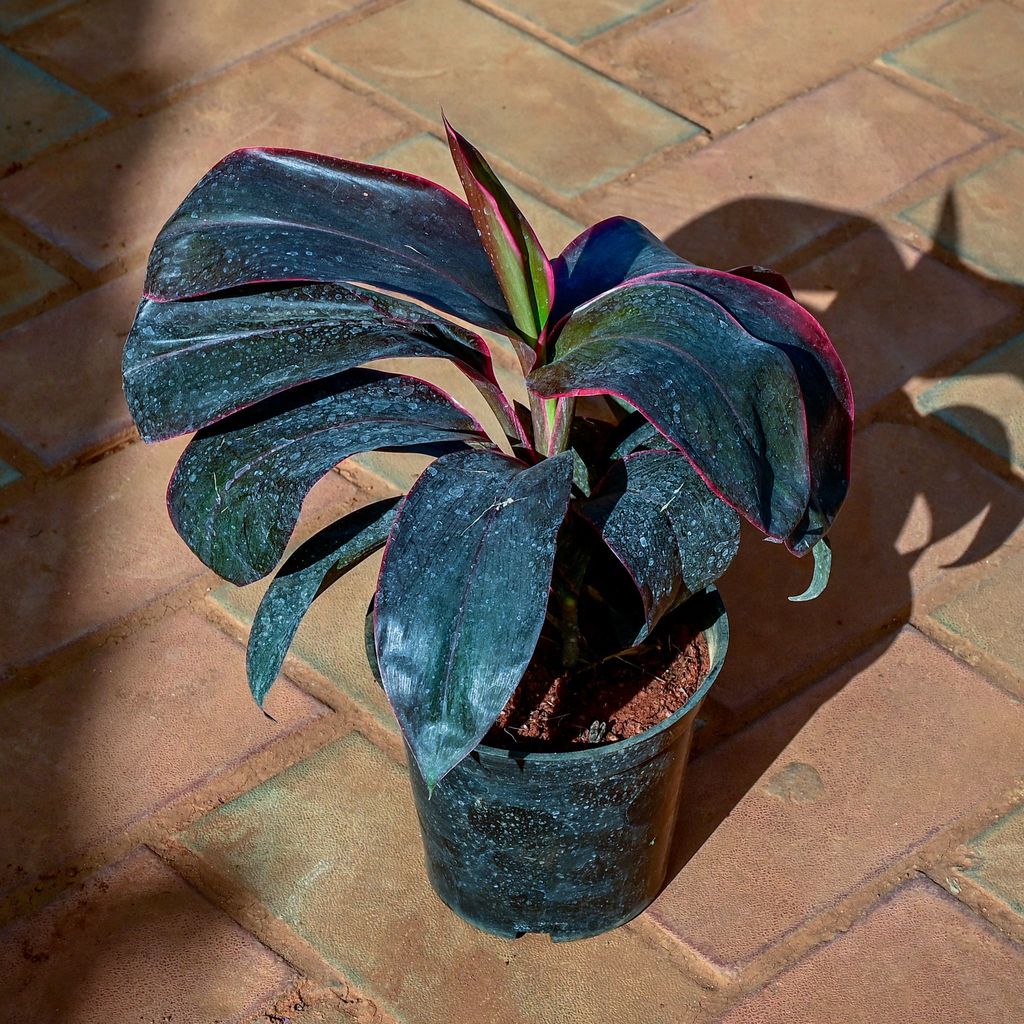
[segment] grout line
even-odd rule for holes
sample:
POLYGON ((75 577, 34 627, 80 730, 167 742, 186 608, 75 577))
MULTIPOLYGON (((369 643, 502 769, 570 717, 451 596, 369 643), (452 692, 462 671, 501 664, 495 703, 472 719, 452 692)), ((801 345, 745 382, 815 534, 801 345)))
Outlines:
MULTIPOLYGON (((282 668, 282 675, 291 683, 345 719, 351 731, 356 731, 397 764, 404 767, 406 762, 401 738, 390 730, 364 705, 294 653, 288 652, 282 668)), ((197 610, 213 625, 236 642, 244 652, 249 626, 221 605, 208 597, 197 610)))
MULTIPOLYGON (((873 875, 836 903, 800 924, 792 931, 752 960, 737 973, 735 985, 726 993, 732 1004, 760 989, 774 978, 827 945, 872 911, 879 901, 905 882, 919 875, 927 875, 930 880, 939 872, 948 853, 1018 804, 1024 792, 1018 787, 1002 793, 962 816, 934 837, 919 844, 909 853, 873 875)), ((1019 925, 1011 937, 1019 939, 1021 932, 1019 925)), ((1001 928, 1000 921, 983 918, 1001 928)), ((978 909, 965 903, 976 914, 978 909)))
POLYGON ((150 843, 149 848, 172 869, 243 929, 290 964, 304 979, 323 985, 341 988, 346 1002, 363 1007, 376 1015, 373 1019, 382 1021, 392 1020, 371 998, 354 987, 343 974, 327 962, 318 950, 272 913, 261 901, 258 894, 220 873, 178 839, 169 836, 165 841, 150 843))
POLYGON ((717 993, 726 993, 734 987, 736 979, 735 973, 717 964, 691 945, 676 936, 649 913, 645 911, 622 927, 625 931, 633 934, 652 950, 666 954, 676 967, 707 991, 717 993))
POLYGON ((701 0, 679 0, 675 3, 664 0, 634 14, 629 14, 586 37, 577 39, 569 39, 529 18, 501 5, 500 0, 465 0, 527 34, 533 35, 540 41, 554 48, 566 51, 569 56, 580 59, 579 52, 599 41, 603 42, 613 37, 634 35, 650 24, 699 4, 701 0))
POLYGON ((218 766, 205 776, 167 799, 163 805, 144 813, 143 817, 130 823, 118 834, 96 842, 70 855, 70 859, 38 878, 33 878, 0 899, 0 926, 36 913, 65 892, 84 882, 87 877, 118 860, 140 845, 160 843, 169 835, 185 828, 221 805, 235 799, 302 760, 311 756, 324 746, 351 731, 342 717, 324 709, 325 713, 304 724, 299 724, 241 756, 236 763, 218 766))
MULTIPOLYGON (((996 657, 974 646, 968 638, 956 634, 927 612, 913 615, 912 624, 922 634, 986 678, 989 682, 1013 700, 1019 702, 1024 701, 1024 692, 1020 673, 1011 669, 996 657)), ((984 580, 992 570, 990 566, 988 572, 975 579, 974 583, 984 580)), ((969 583, 958 588, 959 594, 971 588, 969 583)))
MULTIPOLYGON (((1024 919, 1004 902, 980 885, 971 877, 960 873, 955 865, 946 870, 940 865, 935 865, 921 873, 933 883, 964 906, 970 913, 984 921, 1014 943, 1024 945, 1024 919)), ((965 846, 963 852, 968 852, 965 846)))
MULTIPOLYGON (((1016 490, 1024 484, 1024 472, 1007 461, 987 447, 961 431, 933 413, 918 416, 913 425, 925 431, 966 456, 974 463, 1016 490)), ((998 348, 1002 343, 997 343, 986 351, 991 352, 998 348)))
POLYGON ((111 115, 108 121, 128 121, 175 103, 181 94, 200 88, 249 62, 271 57, 303 41, 306 37, 334 27, 361 12, 363 8, 379 6, 378 0, 360 0, 355 7, 335 12, 239 55, 226 63, 200 70, 192 77, 145 96, 133 103, 130 99, 122 107, 115 102, 121 96, 116 87, 112 93, 104 82, 90 82, 78 76, 74 64, 63 65, 48 53, 18 48, 21 39, 31 39, 39 22, 30 23, 10 34, 6 45, 24 59, 98 104, 111 115))
POLYGON ((944 87, 913 74, 900 65, 887 62, 884 54, 875 59, 868 69, 872 73, 912 92, 919 97, 951 113, 993 135, 1012 137, 1018 146, 1024 144, 1024 130, 969 102, 961 99, 944 87))
MULTIPOLYGON (((858 69, 869 69, 871 64, 879 55, 879 45, 883 54, 903 45, 907 42, 959 18, 970 9, 981 5, 987 0, 951 0, 933 15, 898 34, 890 37, 880 44, 856 57, 844 61, 824 78, 812 83, 781 99, 776 103, 739 122, 726 122, 720 130, 708 129, 715 142, 751 125, 786 105, 815 92, 858 69)), ((674 8, 664 13, 678 13, 674 8)))
MULTIPOLYGON (((370 100, 410 127, 410 138, 416 134, 429 134, 447 147, 447 142, 440 134, 438 123, 421 114, 370 83, 311 49, 307 48, 295 56, 304 64, 330 80, 370 100)), ((514 184, 571 220, 586 224, 586 211, 579 201, 582 194, 570 197, 558 192, 539 179, 509 163, 502 156, 488 153, 487 160, 504 181, 514 184)))
MULTIPOLYGON (((644 100, 669 115, 687 120, 704 133, 710 135, 712 131, 691 114, 683 113, 640 91, 635 86, 616 77, 613 71, 602 63, 588 61, 581 49, 585 43, 573 44, 538 24, 490 0, 460 0, 467 4, 503 23, 521 34, 531 38, 612 84, 644 100)), ((623 25, 632 25, 635 19, 631 18, 623 25)))
MULTIPOLYGON (((709 130, 712 145, 734 135, 788 105, 822 90, 847 75, 857 70, 878 73, 872 63, 878 59, 878 55, 870 53, 855 63, 845 62, 839 70, 783 99, 744 121, 729 125, 717 131, 709 130)), ((592 196, 601 195, 612 186, 625 183, 629 174, 637 174, 655 164, 665 151, 660 151, 638 165, 628 172, 580 194, 579 198, 587 199, 592 196)), ((964 5, 954 0, 954 4, 947 4, 939 17, 947 19, 939 23, 933 18, 894 39, 909 41, 960 16, 963 12, 952 17, 947 13, 954 7, 959 8, 964 5)), ((999 132, 989 124, 981 125, 976 117, 969 122, 974 126, 993 136, 999 132)), ((881 52, 886 52, 901 44, 890 40, 881 52)), ((892 76, 883 75, 895 84, 905 86, 905 82, 895 81, 892 76)), ((971 6, 979 6, 985 0, 970 0, 971 6)), ((963 111, 954 111, 963 117, 963 111)))
POLYGON ((326 985, 301 977, 285 987, 283 993, 270 1002, 254 1017, 246 1017, 247 1024, 300 1024, 300 1018, 290 1016, 296 1010, 303 1016, 308 1010, 315 1014, 314 1020, 323 1023, 328 1020, 341 1024, 343 1020, 351 1020, 356 1024, 404 1024, 393 1017, 386 1014, 375 1004, 348 983, 335 983, 326 985))
MULTIPOLYGON (((60 646, 27 661, 9 665, 0 669, 0 692, 7 685, 66 667, 85 653, 96 650, 110 643, 125 640, 131 632, 154 626, 177 612, 192 608, 218 579, 204 567, 204 571, 169 592, 152 596, 120 617, 99 624, 84 634, 73 638, 60 646)), ((31 481, 47 483, 46 479, 35 477, 31 481)))
POLYGON ((238 925, 280 956, 306 978, 325 984, 345 984, 344 976, 327 964, 315 948, 299 936, 260 902, 258 895, 232 879, 225 877, 177 838, 170 836, 160 841, 154 840, 146 845, 191 886, 195 888, 238 925))

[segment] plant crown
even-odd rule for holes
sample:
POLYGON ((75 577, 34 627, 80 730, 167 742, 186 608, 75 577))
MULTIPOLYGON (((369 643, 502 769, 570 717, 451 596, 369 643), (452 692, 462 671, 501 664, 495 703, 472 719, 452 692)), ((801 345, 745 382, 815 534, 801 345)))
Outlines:
POLYGON ((662 618, 721 577, 737 550, 741 517, 797 555, 813 552, 815 569, 805 600, 824 589, 831 557, 825 536, 847 492, 854 402, 845 369, 821 326, 793 298, 784 278, 759 266, 720 271, 692 265, 634 220, 613 218, 589 227, 553 260, 481 154, 445 122, 450 148, 469 203, 430 182, 398 171, 287 149, 244 149, 229 154, 198 183, 160 232, 150 257, 145 292, 123 353, 124 388, 134 420, 147 442, 195 431, 170 480, 167 503, 176 530, 204 564, 239 586, 264 578, 282 561, 308 490, 344 458, 387 448, 437 455, 404 497, 373 503, 344 516, 297 547, 274 576, 254 618, 247 654, 249 686, 262 704, 305 612, 330 583, 383 546, 372 617, 381 680, 416 762, 430 788, 481 741, 523 676, 545 626, 558 641, 567 667, 643 646, 662 618), (449 359, 476 386, 494 416, 491 432, 447 393, 414 377, 366 367, 388 356, 449 359), (492 366, 492 347, 509 343, 520 372, 519 387, 502 388, 492 366))

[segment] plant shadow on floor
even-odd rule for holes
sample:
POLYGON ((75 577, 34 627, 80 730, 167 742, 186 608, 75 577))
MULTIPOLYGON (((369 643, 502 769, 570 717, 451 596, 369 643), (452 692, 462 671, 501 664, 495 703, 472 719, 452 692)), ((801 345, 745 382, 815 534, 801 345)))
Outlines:
MULTIPOLYGON (((943 458, 920 456, 921 442, 963 460, 964 443, 952 443, 952 429, 935 415, 923 415, 901 389, 913 373, 941 376, 951 361, 960 376, 984 376, 987 371, 972 362, 971 338, 993 339, 1024 302, 1024 287, 975 274, 955 257, 959 233, 955 198, 948 194, 936 235, 944 241, 908 268, 897 243, 874 221, 851 213, 823 240, 837 243, 829 250, 815 243, 809 262, 781 261, 779 267, 798 289, 826 289, 835 296, 819 317, 848 366, 858 402, 858 424, 869 422, 856 436, 853 479, 849 499, 833 534, 834 559, 830 588, 816 603, 792 605, 786 598, 803 590, 811 572, 807 564, 745 529, 739 556, 719 585, 731 618, 730 652, 705 714, 709 723, 689 769, 671 852, 667 886, 824 703, 855 676, 881 658, 913 612, 915 588, 945 569, 978 563, 998 550, 1021 524, 1021 506, 1009 484, 979 469, 968 488, 957 488, 943 458), (994 335, 982 334, 978 303, 984 303, 994 335), (974 305, 942 296, 944 282, 951 295, 977 296, 974 305), (716 756, 716 744, 728 740, 724 758, 716 756), (913 350, 900 359, 901 339, 913 350), (858 254, 844 267, 843 253, 858 254)), ((725 268, 758 261, 757 253, 741 249, 745 225, 783 223, 793 235, 816 236, 837 211, 795 201, 755 197, 726 204, 674 232, 666 241, 674 251, 698 263, 725 268)), ((1012 449, 1004 425, 982 409, 962 406, 942 409, 1006 459, 1012 449)), ((979 462, 994 461, 979 448, 979 462)))

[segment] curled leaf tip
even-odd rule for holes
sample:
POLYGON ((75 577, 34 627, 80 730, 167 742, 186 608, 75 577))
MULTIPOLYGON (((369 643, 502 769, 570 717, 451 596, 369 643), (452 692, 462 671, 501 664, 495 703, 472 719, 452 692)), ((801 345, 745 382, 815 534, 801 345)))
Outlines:
POLYGON ((814 561, 814 569, 811 581, 807 589, 801 594, 789 597, 791 602, 803 602, 815 599, 825 590, 828 582, 831 568, 832 556, 831 548, 827 539, 823 538, 811 548, 814 561))

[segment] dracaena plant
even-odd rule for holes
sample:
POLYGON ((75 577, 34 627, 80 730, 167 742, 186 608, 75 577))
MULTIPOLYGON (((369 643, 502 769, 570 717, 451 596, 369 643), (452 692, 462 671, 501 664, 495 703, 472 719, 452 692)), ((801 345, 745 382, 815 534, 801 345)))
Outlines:
POLYGON ((384 546, 373 611, 376 652, 383 686, 423 776, 430 788, 480 742, 521 680, 545 627, 559 638, 565 665, 643 646, 665 616, 722 575, 738 547, 740 516, 799 556, 813 551, 815 567, 805 600, 822 590, 830 561, 825 535, 847 491, 853 407, 846 371, 821 327, 792 297, 782 277, 756 267, 724 272, 689 264, 636 222, 619 217, 595 224, 552 260, 483 157, 445 122, 451 151, 469 203, 411 174, 290 150, 248 149, 231 153, 198 183, 158 235, 149 263, 146 291, 125 348, 124 385, 132 416, 147 442, 197 430, 170 479, 167 502, 175 528, 198 557, 225 579, 242 586, 269 575, 282 559, 313 483, 346 458, 373 450, 417 450, 437 455, 403 498, 377 502, 343 517, 295 549, 269 585, 253 623, 246 660, 251 690, 261 703, 311 602, 354 564, 384 546), (398 356, 447 358, 480 389, 504 436, 493 436, 449 395, 417 378, 365 368, 373 360, 398 356), (466 324, 511 339, 530 406, 526 407, 499 387, 488 344, 466 324), (624 566, 629 586, 602 585, 594 566, 624 566))

